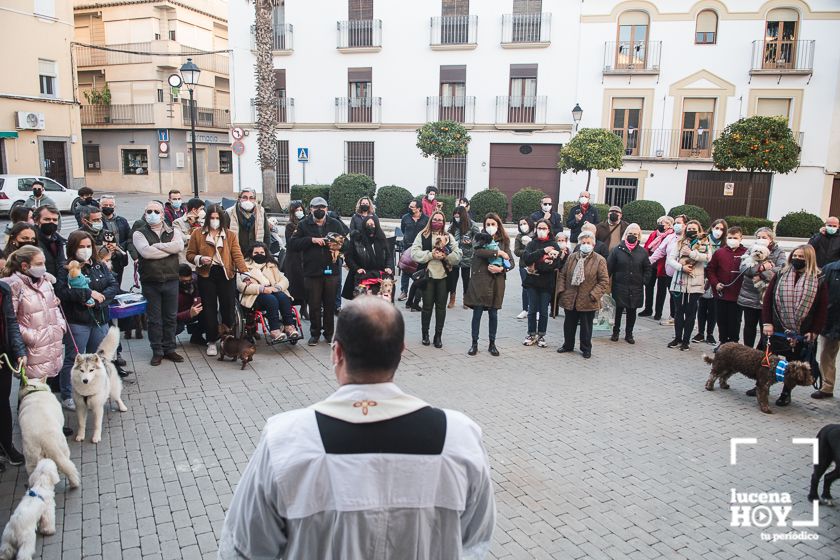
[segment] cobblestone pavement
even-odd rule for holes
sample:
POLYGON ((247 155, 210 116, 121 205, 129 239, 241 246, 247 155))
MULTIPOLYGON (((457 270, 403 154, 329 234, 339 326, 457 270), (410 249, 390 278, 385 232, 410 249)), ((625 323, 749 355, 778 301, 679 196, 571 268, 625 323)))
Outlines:
MULTIPOLYGON (((549 321, 549 349, 521 346, 526 323, 512 318, 519 310, 518 276, 512 273, 498 339, 502 356, 494 359, 486 351, 486 318, 478 357, 467 357, 470 312, 459 307, 448 312, 443 350, 419 345, 419 313, 406 313, 409 344, 396 380, 406 390, 438 406, 462 409, 482 426, 493 469, 499 518, 491 555, 495 558, 668 558, 737 559, 796 558, 830 559, 840 557, 840 510, 821 507, 816 541, 764 543, 757 528, 730 528, 730 490, 790 492, 794 519, 808 518, 807 486, 811 470, 809 446, 791 445, 791 437, 813 437, 822 425, 837 421, 840 402, 810 400, 806 388, 796 389, 792 405, 765 416, 744 393, 749 381, 740 376, 732 379, 732 390, 708 392, 702 388, 709 370, 700 357, 712 348, 702 343, 685 352, 665 348, 672 331, 645 318, 638 321, 635 346, 609 341, 607 333, 597 332, 592 359, 556 354, 563 319, 549 321), (728 464, 731 437, 756 437, 759 445, 740 447, 736 467, 728 464)), ((208 359, 200 348, 185 345, 186 363, 149 367, 150 350, 146 340, 128 340, 124 352, 137 381, 125 388, 126 413, 109 412, 100 445, 71 443, 72 458, 82 470, 81 489, 68 491, 63 481, 57 487, 57 535, 39 539, 37 558, 134 559, 214 558, 225 511, 267 416, 321 400, 335 389, 327 345, 261 347, 252 365, 242 372, 236 363, 208 359)), ((4 524, 24 491, 25 469, 12 467, 0 476, 0 524, 4 524)))

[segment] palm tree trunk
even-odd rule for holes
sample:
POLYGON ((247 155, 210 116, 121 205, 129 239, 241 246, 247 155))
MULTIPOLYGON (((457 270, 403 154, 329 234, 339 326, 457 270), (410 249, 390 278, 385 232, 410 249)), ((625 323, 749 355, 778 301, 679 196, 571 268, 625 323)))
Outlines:
POLYGON ((256 78, 256 123, 258 147, 258 156, 262 174, 263 205, 271 212, 280 212, 280 206, 277 195, 276 170, 278 156, 277 151, 276 129, 277 101, 275 97, 275 83, 272 53, 272 20, 273 0, 255 0, 255 32, 256 54, 255 74, 256 78))

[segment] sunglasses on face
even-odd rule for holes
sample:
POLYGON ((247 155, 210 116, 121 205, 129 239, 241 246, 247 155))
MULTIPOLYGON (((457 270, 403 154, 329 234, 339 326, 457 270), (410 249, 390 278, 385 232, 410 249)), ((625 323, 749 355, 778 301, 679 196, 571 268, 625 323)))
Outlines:
POLYGON ((160 214, 160 211, 155 209, 147 209, 145 213, 148 215, 155 214, 160 214))

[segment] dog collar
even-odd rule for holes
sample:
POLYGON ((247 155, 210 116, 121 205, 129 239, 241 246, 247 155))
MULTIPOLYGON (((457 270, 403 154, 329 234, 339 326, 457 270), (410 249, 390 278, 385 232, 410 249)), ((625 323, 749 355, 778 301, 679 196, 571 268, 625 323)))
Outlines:
POLYGON ((28 384, 23 387, 27 389, 20 398, 20 402, 21 401, 28 396, 36 392, 46 391, 50 390, 48 386, 37 386, 30 384, 28 384))
POLYGON ((28 496, 33 497, 39 498, 41 501, 45 501, 43 497, 32 489, 29 489, 27 493, 28 496))

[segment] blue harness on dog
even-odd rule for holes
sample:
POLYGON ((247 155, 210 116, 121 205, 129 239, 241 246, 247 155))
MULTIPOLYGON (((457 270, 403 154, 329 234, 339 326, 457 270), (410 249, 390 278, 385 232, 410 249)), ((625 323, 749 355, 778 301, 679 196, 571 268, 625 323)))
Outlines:
POLYGON ((776 365, 775 372, 775 382, 783 382, 786 368, 788 363, 785 359, 779 359, 776 365))

